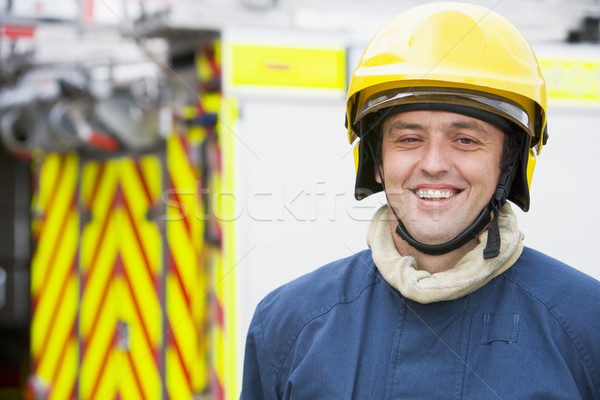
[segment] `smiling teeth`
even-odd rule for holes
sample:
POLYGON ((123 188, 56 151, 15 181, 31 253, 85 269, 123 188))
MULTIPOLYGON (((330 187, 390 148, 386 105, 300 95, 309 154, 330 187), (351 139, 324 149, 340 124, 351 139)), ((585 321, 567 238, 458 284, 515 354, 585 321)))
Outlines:
POLYGON ((417 189, 415 192, 416 195, 422 199, 433 200, 440 200, 449 198, 455 195, 456 192, 451 190, 427 190, 417 189))

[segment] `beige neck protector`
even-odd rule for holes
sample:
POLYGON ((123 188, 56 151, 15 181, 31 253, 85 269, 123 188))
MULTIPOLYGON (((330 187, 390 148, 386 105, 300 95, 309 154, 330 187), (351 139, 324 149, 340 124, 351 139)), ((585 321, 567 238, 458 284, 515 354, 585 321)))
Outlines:
POLYGON ((523 235, 518 229, 517 219, 508 203, 501 208, 499 215, 499 224, 501 240, 500 254, 496 257, 487 260, 483 259, 483 250, 486 246, 487 240, 487 230, 478 236, 478 245, 468 253, 452 268, 446 271, 432 274, 423 270, 419 270, 414 257, 400 255, 394 243, 389 221, 387 206, 383 206, 375 214, 369 228, 367 236, 367 242, 372 251, 372 256, 375 263, 385 280, 405 297, 423 304, 456 299, 473 292, 506 270, 515 263, 520 256, 523 249, 523 235))

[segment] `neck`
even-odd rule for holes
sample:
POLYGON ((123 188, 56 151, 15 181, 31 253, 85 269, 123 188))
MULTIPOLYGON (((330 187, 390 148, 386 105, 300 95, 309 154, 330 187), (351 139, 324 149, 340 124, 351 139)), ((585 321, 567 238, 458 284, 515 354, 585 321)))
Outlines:
POLYGON ((444 254, 438 255, 429 255, 419 251, 410 245, 395 233, 396 223, 395 219, 391 218, 390 223, 392 235, 396 249, 403 256, 411 256, 415 258, 418 269, 426 271, 432 274, 446 271, 453 268, 468 252, 475 248, 478 242, 476 237, 466 244, 459 248, 444 254))

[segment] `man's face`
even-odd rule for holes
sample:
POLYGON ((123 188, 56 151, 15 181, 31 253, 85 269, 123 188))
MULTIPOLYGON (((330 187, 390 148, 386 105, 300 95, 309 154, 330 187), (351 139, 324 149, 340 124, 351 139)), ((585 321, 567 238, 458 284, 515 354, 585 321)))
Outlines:
POLYGON ((382 171, 389 200, 410 234, 417 240, 427 244, 441 244, 453 239, 470 225, 489 201, 495 190, 499 179, 504 133, 493 125, 477 119, 455 113, 439 111, 413 111, 391 115, 383 122, 382 143, 382 171))

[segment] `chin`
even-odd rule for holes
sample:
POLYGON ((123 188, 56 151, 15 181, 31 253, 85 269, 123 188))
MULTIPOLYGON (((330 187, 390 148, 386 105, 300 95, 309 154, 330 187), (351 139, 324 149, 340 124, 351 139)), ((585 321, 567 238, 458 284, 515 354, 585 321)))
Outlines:
POLYGON ((432 245, 436 245, 443 244, 453 239, 459 235, 463 231, 447 230, 425 229, 422 228, 414 231, 414 235, 407 225, 407 229, 415 239, 423 243, 432 245))

